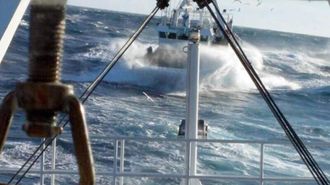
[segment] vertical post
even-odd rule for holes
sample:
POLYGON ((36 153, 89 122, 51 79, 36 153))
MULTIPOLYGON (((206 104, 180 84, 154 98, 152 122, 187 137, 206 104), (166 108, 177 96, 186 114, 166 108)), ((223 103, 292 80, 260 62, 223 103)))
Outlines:
MULTIPOLYGON (((124 154, 125 150, 125 140, 123 139, 121 140, 120 151, 120 170, 119 168, 121 175, 124 171, 124 164, 125 160, 124 162, 125 158, 124 159, 125 152, 124 154)), ((124 184, 124 180, 122 175, 120 178, 120 180, 119 184, 122 185, 124 184)))
MULTIPOLYGON (((45 178, 44 175, 44 170, 45 156, 45 152, 43 152, 40 160, 40 185, 44 185, 45 178)), ((46 148, 45 147, 45 144, 43 143, 42 145, 42 149, 46 148)), ((41 142, 43 142, 45 141, 45 139, 41 139, 41 142)))
MULTIPOLYGON (((189 185, 189 181, 190 177, 189 179, 190 169, 190 150, 191 144, 190 146, 190 141, 187 134, 185 134, 186 141, 185 158, 185 167, 186 165, 185 174, 185 179, 182 180, 180 185, 189 185)), ((187 123, 186 126, 188 126, 187 123)), ((187 128, 186 129, 187 131, 187 128)))
MULTIPOLYGON (((186 104, 187 108, 186 123, 186 136, 190 140, 198 139, 198 115, 199 93, 199 76, 200 60, 199 43, 200 39, 200 35, 199 31, 191 33, 188 45, 188 49, 187 72, 187 92, 186 99, 187 103, 186 104)), ((189 176, 195 176, 197 171, 197 141, 193 142, 190 142, 189 159, 189 176)), ((190 179, 188 184, 194 185, 201 184, 198 179, 190 179)))
POLYGON ((263 179, 264 177, 264 143, 261 143, 260 150, 260 185, 263 185, 264 183, 263 179))
POLYGON ((113 162, 114 164, 113 169, 114 167, 113 171, 114 169, 113 176, 113 183, 111 184, 116 185, 117 170, 117 166, 118 150, 118 141, 117 139, 113 140, 115 141, 114 146, 114 158, 113 162))
POLYGON ((51 185, 55 185, 55 181, 56 177, 54 173, 56 168, 56 147, 57 139, 55 138, 52 143, 52 152, 51 165, 51 169, 53 173, 51 176, 51 185))

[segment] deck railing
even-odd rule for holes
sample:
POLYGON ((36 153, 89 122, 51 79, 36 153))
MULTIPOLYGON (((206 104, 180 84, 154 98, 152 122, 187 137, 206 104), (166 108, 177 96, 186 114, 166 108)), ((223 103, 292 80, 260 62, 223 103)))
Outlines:
MULTIPOLYGON (((92 139, 100 139, 113 142, 114 146, 113 154, 114 156, 113 161, 118 161, 113 163, 112 170, 108 172, 97 172, 96 176, 110 176, 113 178, 112 183, 114 185, 124 185, 124 178, 139 178, 143 177, 148 178, 177 178, 184 179, 187 185, 190 179, 209 180, 240 181, 248 182, 249 181, 258 182, 262 185, 266 182, 276 182, 280 184, 283 182, 295 183, 306 182, 311 184, 315 184, 313 177, 292 177, 284 176, 269 177, 264 175, 265 146, 269 147, 275 145, 290 146, 289 141, 282 140, 278 141, 244 140, 231 140, 209 139, 200 139, 190 140, 182 138, 175 139, 155 138, 139 138, 117 137, 107 137, 91 136, 92 139), (194 142, 198 142, 198 144, 206 143, 221 144, 231 144, 254 145, 258 145, 260 154, 258 160, 259 166, 259 174, 254 176, 238 175, 207 175, 205 174, 189 175, 189 170, 184 170, 184 174, 176 173, 150 173, 130 172, 124 171, 125 163, 125 152, 126 148, 125 143, 130 141, 145 142, 145 143, 152 142, 168 142, 183 143, 187 147, 185 151, 190 151, 190 143, 194 142)), ((40 175, 40 185, 45 185, 45 176, 51 176, 50 184, 55 185, 56 175, 78 175, 78 171, 66 170, 60 170, 56 169, 56 142, 52 144, 51 153, 50 169, 45 169, 45 155, 44 153, 40 159, 40 169, 34 168, 28 173, 31 175, 40 175)), ((307 146, 325 147, 329 148, 330 142, 307 142, 307 146)), ((10 170, 0 166, 0 174, 14 174, 18 169, 11 168, 10 170)), ((189 169, 189 161, 185 159, 185 169, 189 169)), ((65 138, 67 136, 60 136, 65 138)))

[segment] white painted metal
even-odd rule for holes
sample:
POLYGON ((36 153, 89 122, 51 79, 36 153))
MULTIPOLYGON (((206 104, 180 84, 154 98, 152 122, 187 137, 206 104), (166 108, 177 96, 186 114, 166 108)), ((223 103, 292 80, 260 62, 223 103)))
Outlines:
MULTIPOLYGON (((56 137, 53 141, 52 145, 52 149, 51 164, 51 170, 55 170, 56 168, 56 147, 57 141, 56 137)), ((57 175, 53 174, 51 176, 51 185, 55 185, 55 182, 56 176, 57 175)))
POLYGON ((188 42, 188 37, 190 32, 197 28, 201 30, 201 34, 204 39, 205 43, 211 43, 214 38, 214 31, 213 33, 214 23, 210 15, 206 9, 201 9, 197 8, 197 5, 190 0, 181 0, 180 6, 177 8, 169 11, 169 14, 164 14, 160 23, 157 27, 157 31, 163 35, 159 37, 159 45, 160 47, 164 46, 169 45, 175 48, 183 44, 186 46, 188 42))
POLYGON ((0 0, 0 63, 2 61, 14 35, 19 24, 29 4, 30 0, 0 0))
POLYGON ((261 144, 260 147, 260 185, 262 185, 265 183, 263 182, 264 176, 264 154, 263 156, 264 152, 264 144, 261 144))
POLYGON ((113 171, 114 176, 113 174, 113 180, 112 184, 115 185, 116 185, 116 179, 118 175, 117 174, 117 167, 118 151, 118 146, 119 140, 116 140, 114 144, 114 155, 113 164, 114 162, 113 171))
MULTIPOLYGON (((190 39, 188 45, 187 73, 186 88, 187 93, 186 98, 186 128, 185 132, 188 139, 198 139, 198 116, 199 94, 199 76, 200 60, 199 43, 200 39, 200 35, 199 30, 195 32, 191 33, 190 39)), ((190 151, 188 148, 189 156, 189 175, 196 175, 197 169, 197 142, 190 142, 190 151)), ((189 185, 197 185, 202 184, 196 179, 189 179, 189 185)))
MULTIPOLYGON (((191 154, 190 156, 191 148, 191 142, 186 142, 185 157, 185 178, 182 180, 180 185, 189 185, 189 181, 190 167, 190 160, 191 154)), ((185 130, 186 128, 185 133, 188 133, 187 132, 189 126, 190 125, 186 123, 185 128, 185 130)), ((186 134, 185 135, 186 140, 189 140, 188 135, 186 134)))
MULTIPOLYGON (((124 166, 125 158, 124 160, 125 156, 124 158, 125 154, 125 140, 121 140, 120 143, 120 170, 119 168, 120 172, 120 173, 124 173, 124 166)), ((124 184, 124 179, 122 175, 120 178, 119 184, 122 185, 124 184)))
MULTIPOLYGON (((43 153, 40 160, 40 185, 44 185, 45 179, 44 174, 45 166, 44 168, 45 158, 45 153, 43 153)), ((42 144, 42 149, 44 150, 45 148, 45 144, 42 144)), ((42 139, 41 142, 43 143, 45 140, 46 139, 42 139)))
MULTIPOLYGON (((156 142, 163 143, 167 142, 172 143, 174 142, 179 143, 183 143, 183 142, 188 144, 192 142, 207 143, 231 144, 254 145, 260 145, 260 158, 259 163, 260 169, 260 174, 255 176, 247 175, 214 175, 202 174, 190 175, 187 173, 142 173, 131 171, 133 172, 118 172, 114 169, 112 171, 104 172, 97 172, 96 175, 99 176, 110 176, 114 178, 123 177, 139 178, 143 177, 154 178, 193 178, 203 180, 208 180, 212 179, 217 180, 227 180, 231 182, 235 181, 254 182, 259 181, 260 184, 265 183, 275 183, 279 184, 286 183, 312 183, 316 181, 311 177, 299 177, 275 176, 274 177, 270 176, 265 177, 263 174, 264 170, 263 164, 265 159, 264 149, 267 144, 267 148, 271 148, 272 145, 277 147, 280 145, 285 146, 289 146, 292 144, 286 140, 274 140, 270 141, 254 140, 233 140, 207 139, 183 139, 151 138, 143 138, 113 137, 109 137, 93 135, 91 138, 96 139, 107 139, 110 143, 114 143, 115 147, 114 154, 118 154, 119 147, 118 146, 118 142, 126 141, 137 141, 146 143, 151 142, 156 142)), ((41 175, 41 173, 45 175, 79 175, 78 171, 66 170, 46 170, 42 171, 39 169, 34 168, 28 173, 34 175, 41 175)), ((325 148, 330 148, 330 142, 312 142, 305 140, 304 142, 309 146, 325 148)), ((0 174, 13 174, 19 169, 15 168, 9 168, 0 166, 0 174)), ((11 134, 8 139, 24 139, 27 138, 20 135, 14 138, 11 134)), ((65 135, 60 137, 68 138, 71 136, 65 135)), ((117 167, 114 162, 114 168, 118 168, 117 167)), ((113 157, 117 160, 119 158, 113 157)), ((42 166, 46 166, 43 163, 42 166)))

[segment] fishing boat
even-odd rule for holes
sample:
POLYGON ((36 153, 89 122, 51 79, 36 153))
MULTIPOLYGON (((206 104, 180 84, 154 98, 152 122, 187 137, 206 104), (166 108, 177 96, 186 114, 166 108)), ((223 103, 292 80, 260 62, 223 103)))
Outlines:
MULTIPOLYGON (((168 8, 162 11, 163 13, 157 27, 158 39, 158 46, 156 49, 149 47, 145 56, 146 60, 152 65, 156 65, 162 67, 183 68, 186 66, 184 61, 186 57, 185 51, 188 41, 188 39, 191 33, 197 30, 200 32, 200 40, 202 45, 228 45, 228 43, 221 31, 214 21, 206 8, 200 8, 191 0, 182 0, 177 8, 172 10, 168 8)), ((222 13, 228 26, 227 29, 232 29, 233 23, 233 17, 224 9, 222 13)))

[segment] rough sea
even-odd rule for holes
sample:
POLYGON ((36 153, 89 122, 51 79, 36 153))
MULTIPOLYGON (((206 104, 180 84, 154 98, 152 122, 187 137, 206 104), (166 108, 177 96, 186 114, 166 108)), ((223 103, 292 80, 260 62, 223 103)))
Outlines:
MULTIPOLYGON (((97 185, 106 185, 112 183, 113 177, 101 174, 112 171, 114 162, 114 142, 110 138, 114 137, 163 138, 176 139, 180 121, 185 118, 185 89, 186 69, 166 68, 148 64, 143 57, 149 45, 156 48, 158 40, 155 29, 159 18, 154 18, 138 39, 125 54, 85 104, 86 113, 94 157, 97 177, 97 185)), ((319 37, 239 27, 235 27, 234 32, 240 37, 243 47, 259 75, 282 111, 325 172, 330 176, 330 61, 330 38, 319 37)), ((288 141, 283 131, 271 113, 237 58, 229 46, 201 46, 200 110, 199 117, 209 124, 208 139, 251 141, 282 142, 287 144, 266 144, 264 150, 264 176, 270 179, 274 177, 311 177, 310 173, 288 141)), ((142 22, 145 16, 139 15, 76 7, 69 7, 67 11, 66 31, 62 71, 62 82, 74 85, 76 96, 80 95, 96 77, 130 36, 142 22)), ((211 143, 203 142, 198 145, 198 174, 255 177, 260 177, 260 144, 211 143)), ((125 153, 125 172, 175 174, 185 175, 184 151, 186 145, 182 142, 160 142, 156 140, 146 141, 126 140, 125 153)), ((0 65, 0 96, 2 100, 6 93, 15 88, 15 82, 26 80, 28 68, 28 38, 29 18, 27 13, 19 27, 4 60, 0 65)), ((10 136, 0 157, 0 182, 8 182, 15 172, 33 152, 40 143, 40 139, 27 139, 21 129, 25 119, 21 110, 15 116, 10 132, 10 136)), ((57 152, 56 169, 74 172, 77 170, 69 127, 66 127, 63 135, 57 140, 57 152)), ((180 184, 181 178, 159 178, 129 177, 124 179, 125 184, 158 185, 180 184)), ((244 185, 260 184, 259 180, 237 179, 228 180, 212 178, 208 180, 202 180, 203 185, 227 184, 244 185)), ((78 184, 78 174, 56 175, 57 184, 78 184)), ((30 173, 20 184, 40 184, 40 176, 30 173)), ((265 184, 317 184, 312 180, 305 182, 265 181, 265 184)), ((49 150, 46 151, 46 169, 50 169, 49 150)), ((40 170, 40 161, 31 169, 40 170)), ((46 174, 45 182, 49 184, 50 176, 46 174)))

